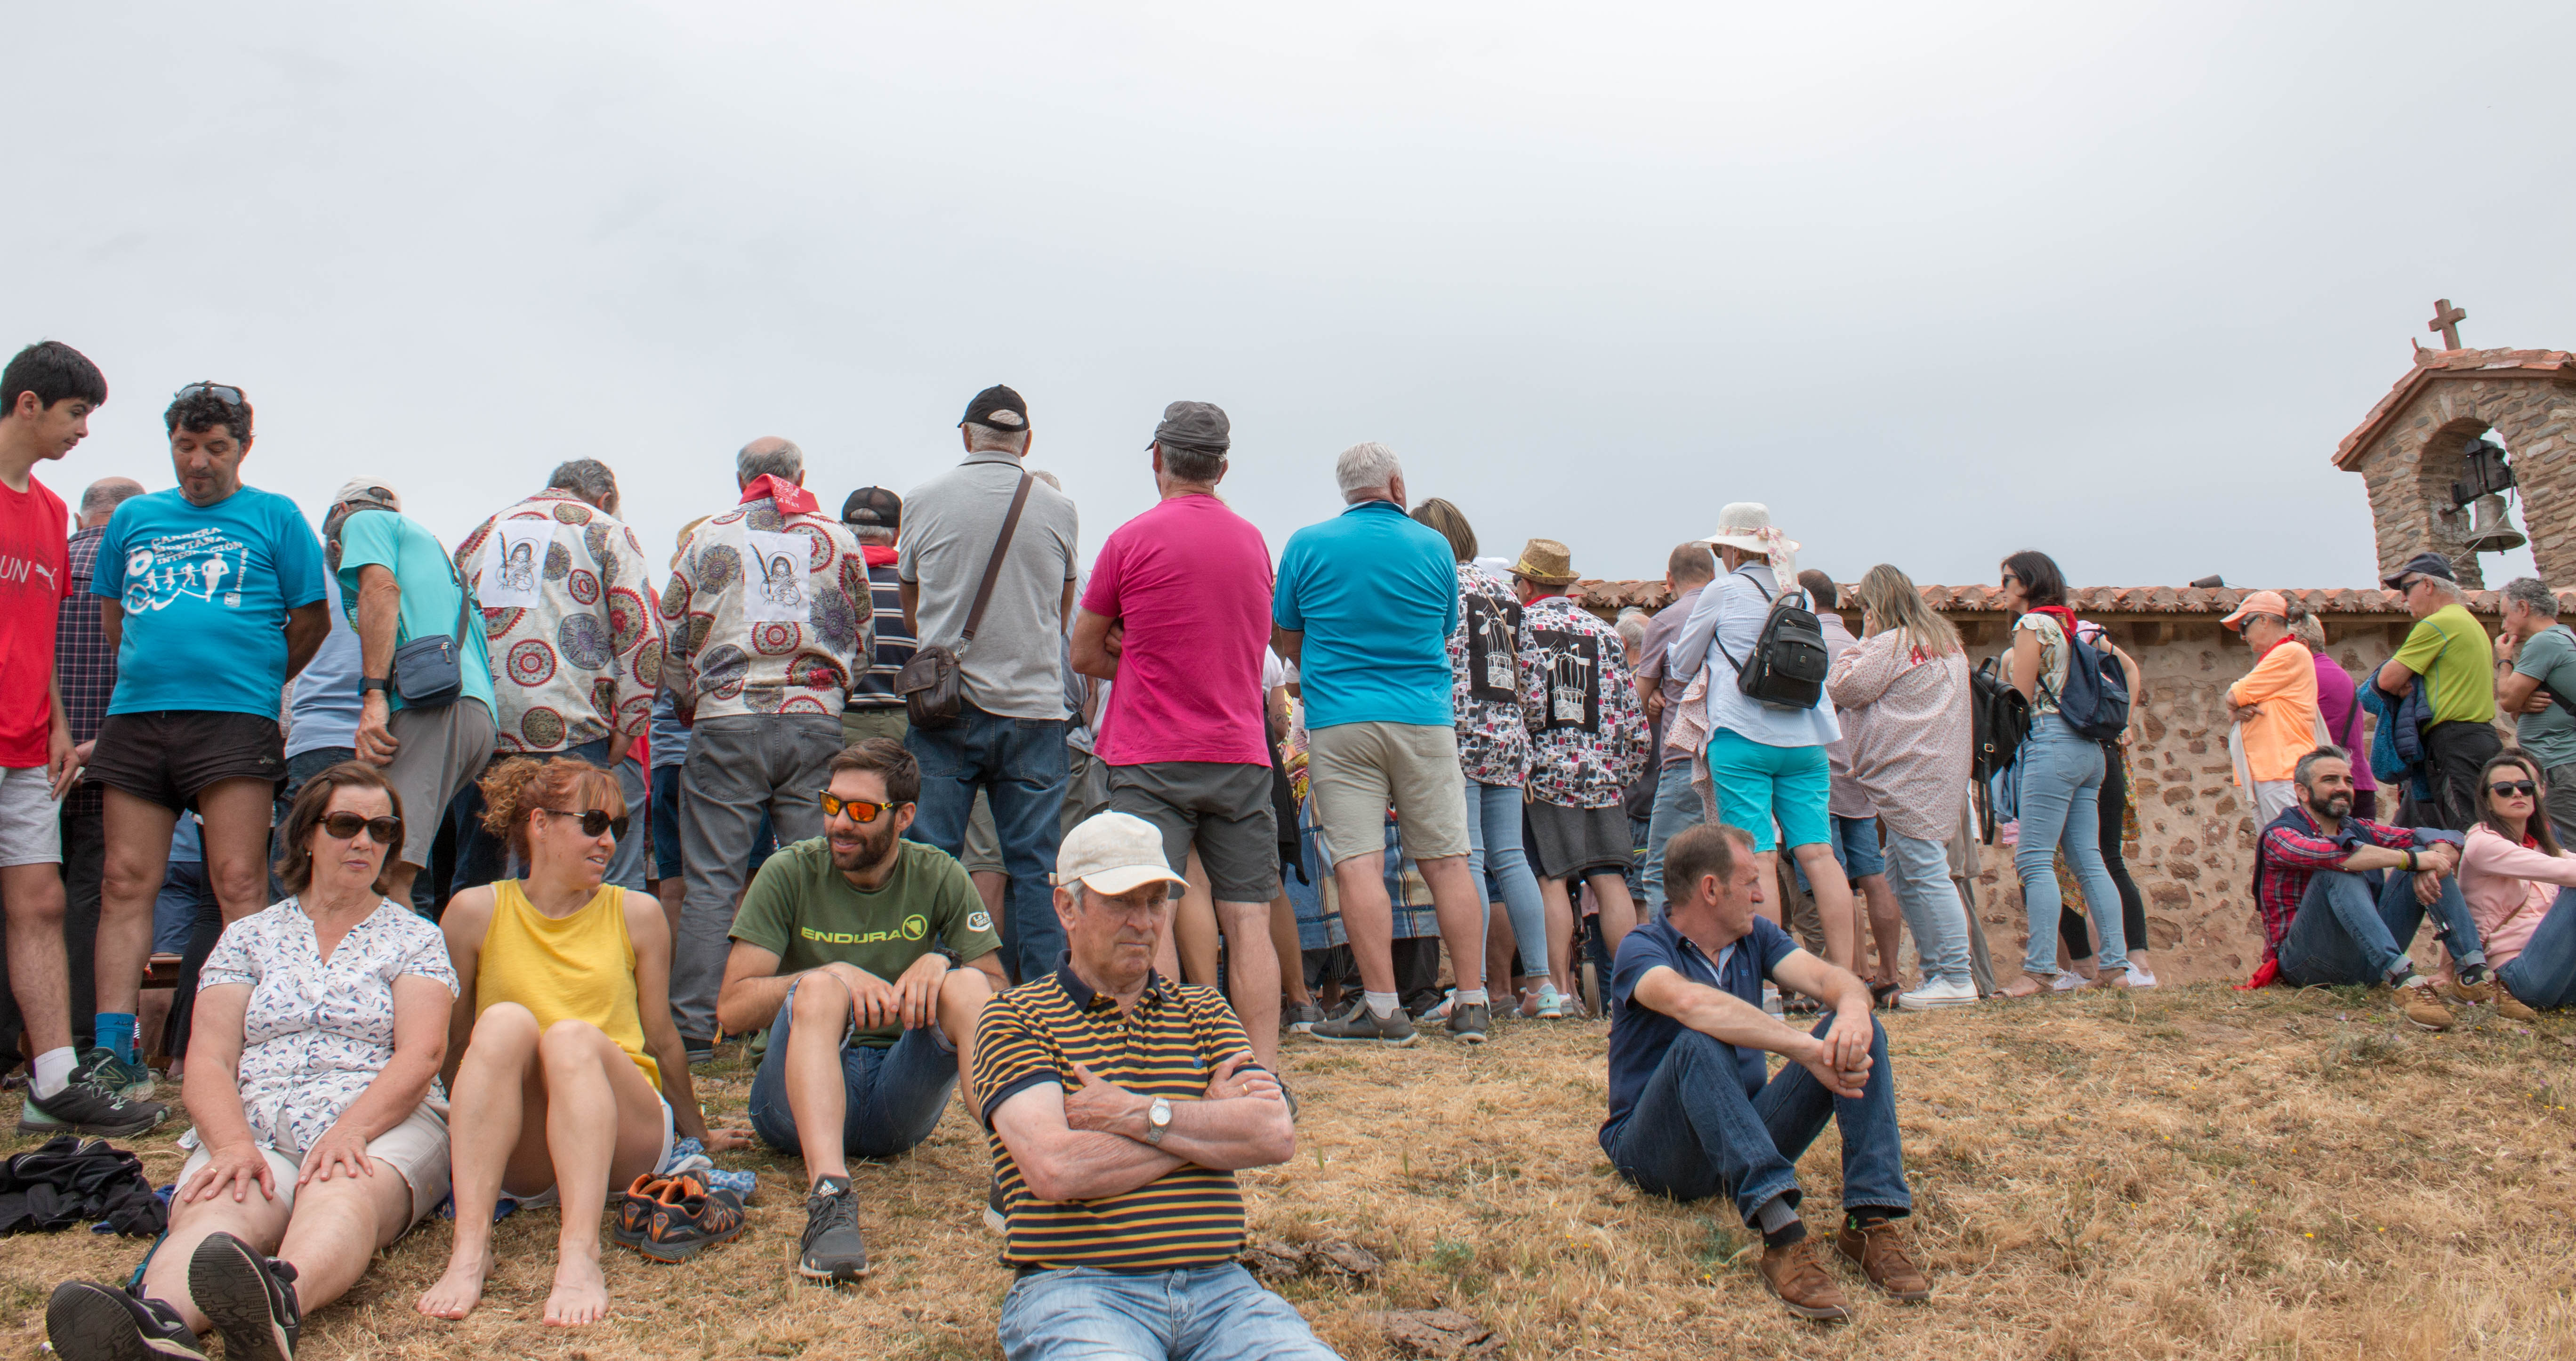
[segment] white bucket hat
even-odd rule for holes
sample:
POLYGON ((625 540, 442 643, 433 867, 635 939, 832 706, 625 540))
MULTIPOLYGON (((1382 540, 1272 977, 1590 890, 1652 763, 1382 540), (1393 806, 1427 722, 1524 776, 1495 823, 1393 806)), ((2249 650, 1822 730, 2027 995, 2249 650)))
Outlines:
POLYGON ((1701 540, 1712 545, 1732 546, 1748 552, 1776 555, 1796 553, 1801 548, 1797 542, 1786 540, 1773 525, 1768 507, 1761 503, 1729 503, 1722 509, 1718 529, 1701 540))

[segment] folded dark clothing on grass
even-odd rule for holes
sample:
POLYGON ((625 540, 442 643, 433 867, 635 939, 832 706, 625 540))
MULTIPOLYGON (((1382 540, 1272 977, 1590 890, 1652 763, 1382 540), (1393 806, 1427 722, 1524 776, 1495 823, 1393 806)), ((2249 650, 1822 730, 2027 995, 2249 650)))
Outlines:
POLYGON ((167 1211, 144 1176, 139 1157, 100 1138, 86 1140, 67 1134, 54 1137, 37 1149, 0 1161, 0 1235, 29 1231, 59 1231, 87 1221, 104 1220, 122 1235, 155 1237, 167 1228, 167 1211))

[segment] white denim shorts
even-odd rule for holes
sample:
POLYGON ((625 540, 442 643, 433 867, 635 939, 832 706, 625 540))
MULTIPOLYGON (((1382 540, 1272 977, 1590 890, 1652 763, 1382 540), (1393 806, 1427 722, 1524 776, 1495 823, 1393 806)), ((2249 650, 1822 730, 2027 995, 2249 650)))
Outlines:
POLYGON ((0 868, 61 862, 59 804, 53 797, 45 766, 0 769, 0 868))

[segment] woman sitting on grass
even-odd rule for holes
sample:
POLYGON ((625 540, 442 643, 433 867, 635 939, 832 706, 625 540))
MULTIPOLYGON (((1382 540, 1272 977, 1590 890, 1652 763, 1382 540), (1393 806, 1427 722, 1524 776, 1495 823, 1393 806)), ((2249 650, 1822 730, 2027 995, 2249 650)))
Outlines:
MULTIPOLYGON (((2545 790, 2537 761, 2518 749, 2508 749, 2488 761, 2478 779, 2481 819, 2466 833, 2458 882, 2493 971, 2494 1002, 2500 1015, 2517 1020, 2532 1020, 2535 1009, 2559 1008, 2576 1000, 2576 899, 2567 892, 2576 886, 2576 859, 2557 845, 2549 819, 2539 811, 2545 790)), ((2484 1000, 2485 986, 2456 986, 2451 991, 2463 1000, 2484 1000)))
POLYGON ((677 1132, 719 1149, 748 1145, 740 1130, 708 1137, 667 1001, 671 937, 658 901, 601 882, 628 819, 617 776, 580 759, 505 760, 482 778, 485 828, 509 842, 527 876, 462 891, 442 917, 447 947, 465 986, 452 1028, 449 1081, 457 1133, 453 1154, 456 1235, 446 1273, 417 1302, 427 1316, 461 1320, 477 1305, 490 1265, 494 1208, 503 1193, 529 1208, 561 1203, 557 1271, 542 1319, 564 1327, 596 1322, 608 1307, 599 1257, 601 1216, 608 1192, 664 1165, 677 1132))
POLYGON ((448 1193, 448 1131, 437 1081, 457 979, 436 926, 383 896, 387 852, 403 842, 401 803, 375 767, 347 762, 316 774, 300 791, 283 829, 279 877, 294 896, 227 926, 201 970, 183 1095, 196 1126, 180 1143, 194 1149, 178 1175, 168 1234, 151 1257, 138 1294, 81 1280, 56 1289, 46 1318, 52 1347, 66 1361, 203 1358, 197 1335, 211 1328, 224 1333, 226 1361, 283 1361, 292 1356, 303 1314, 340 1298, 373 1260, 448 1193))

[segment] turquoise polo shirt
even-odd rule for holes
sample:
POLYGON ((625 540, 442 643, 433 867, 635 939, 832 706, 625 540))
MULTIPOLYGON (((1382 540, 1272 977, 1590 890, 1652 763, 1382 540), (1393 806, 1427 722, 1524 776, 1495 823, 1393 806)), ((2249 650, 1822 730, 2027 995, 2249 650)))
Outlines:
POLYGON ((1447 640, 1461 611, 1453 556, 1444 536, 1414 521, 1390 501, 1376 500, 1353 504, 1334 520, 1306 527, 1290 537, 1279 562, 1272 614, 1277 627, 1304 634, 1297 666, 1308 730, 1364 721, 1448 727, 1453 720, 1447 640))

